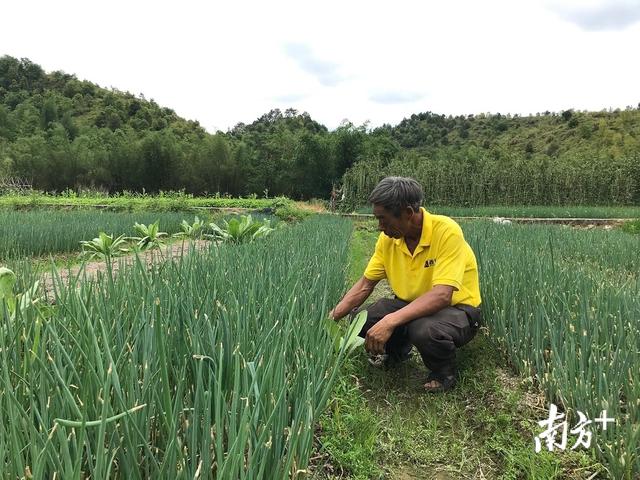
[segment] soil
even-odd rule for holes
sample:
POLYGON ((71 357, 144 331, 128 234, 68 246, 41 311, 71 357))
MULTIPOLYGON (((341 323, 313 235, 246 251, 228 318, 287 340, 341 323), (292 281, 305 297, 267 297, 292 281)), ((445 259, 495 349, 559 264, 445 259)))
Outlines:
MULTIPOLYGON (((141 261, 149 267, 155 263, 187 254, 191 249, 192 242, 196 250, 202 250, 208 246, 210 242, 206 240, 198 240, 194 241, 180 241, 163 246, 159 249, 146 251, 139 254, 141 261)), ((57 270, 57 274, 66 286, 71 278, 75 279, 79 277, 83 280, 91 280, 96 278, 99 272, 107 272, 107 264, 105 260, 95 260, 69 268, 61 268, 57 270)), ((129 266, 134 264, 136 260, 136 253, 124 256, 120 256, 111 260, 111 270, 116 274, 124 266, 129 266)), ((41 283, 47 298, 52 298, 54 291, 54 276, 53 272, 48 272, 43 275, 41 283)))

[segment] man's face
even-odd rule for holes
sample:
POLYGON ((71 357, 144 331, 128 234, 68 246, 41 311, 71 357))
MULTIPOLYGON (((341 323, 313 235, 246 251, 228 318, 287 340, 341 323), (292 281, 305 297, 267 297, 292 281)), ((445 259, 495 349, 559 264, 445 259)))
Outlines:
POLYGON ((409 220, 413 214, 413 210, 409 208, 402 211, 399 217, 395 217, 393 213, 382 206, 373 204, 373 213, 378 221, 378 229, 383 232, 389 237, 398 239, 404 237, 407 232, 409 232, 410 224, 409 220))

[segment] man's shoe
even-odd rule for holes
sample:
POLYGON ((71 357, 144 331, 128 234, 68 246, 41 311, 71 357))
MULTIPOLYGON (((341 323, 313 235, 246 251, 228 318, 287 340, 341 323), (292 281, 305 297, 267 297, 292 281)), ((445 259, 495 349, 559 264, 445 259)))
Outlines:
POLYGON ((426 379, 426 382, 424 387, 426 392, 431 393, 440 393, 448 391, 453 388, 456 384, 456 375, 447 375, 439 374, 434 372, 430 372, 426 379), (434 382, 432 381, 436 381, 440 384, 436 386, 426 386, 426 383, 434 382))

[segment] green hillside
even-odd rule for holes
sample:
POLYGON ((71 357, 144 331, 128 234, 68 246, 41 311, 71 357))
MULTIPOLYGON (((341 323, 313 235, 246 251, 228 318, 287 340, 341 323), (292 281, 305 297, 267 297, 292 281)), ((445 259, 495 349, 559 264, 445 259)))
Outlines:
POLYGON ((364 203, 368 192, 379 179, 386 175, 410 175, 421 181, 425 187, 428 202, 446 205, 474 205, 581 204, 586 205, 609 204, 621 205, 640 204, 640 110, 628 107, 624 110, 596 112, 578 112, 570 110, 559 113, 546 113, 528 116, 489 114, 450 117, 428 113, 413 115, 396 126, 386 125, 374 131, 374 135, 387 136, 399 145, 399 153, 391 158, 373 158, 358 162, 345 177, 347 205, 354 206, 364 203))
POLYGON ((183 189, 194 194, 228 193, 234 196, 252 194, 286 195, 298 198, 327 196, 333 182, 353 163, 353 158, 340 169, 334 168, 333 159, 342 157, 335 153, 340 147, 340 135, 329 136, 325 127, 294 110, 273 110, 249 125, 238 125, 228 133, 208 134, 198 123, 182 119, 171 109, 131 93, 107 89, 59 71, 47 73, 31 60, 0 56, 0 190, 4 179, 20 179, 40 190, 55 191, 88 187, 113 192, 126 190, 152 192, 183 189))
POLYGON ((365 203, 369 191, 384 175, 406 175, 416 177, 425 187, 427 203, 446 205, 640 205, 640 108, 597 112, 568 111, 539 113, 529 116, 485 114, 452 117, 429 112, 416 114, 397 124, 371 129, 346 123, 331 132, 304 112, 274 109, 249 124, 238 124, 227 132, 208 133, 196 122, 182 119, 173 111, 141 96, 102 87, 60 71, 48 73, 30 60, 0 57, 0 190, 7 189, 7 179, 25 181, 36 189, 48 191, 89 188, 108 192, 182 190, 196 194, 226 193, 234 196, 252 194, 285 195, 296 199, 327 198, 333 185, 344 184, 344 208, 349 209, 365 203))
POLYGON ((568 110, 558 113, 547 112, 528 116, 492 114, 486 114, 450 117, 428 113, 413 115, 395 127, 385 126, 380 129, 390 133, 403 148, 414 148, 427 151, 450 146, 461 147, 470 145, 486 149, 497 148, 507 148, 517 153, 528 154, 542 153, 554 157, 569 153, 591 153, 595 151, 615 156, 637 152, 640 145, 640 109, 629 107, 623 110, 596 112, 587 112, 568 110))

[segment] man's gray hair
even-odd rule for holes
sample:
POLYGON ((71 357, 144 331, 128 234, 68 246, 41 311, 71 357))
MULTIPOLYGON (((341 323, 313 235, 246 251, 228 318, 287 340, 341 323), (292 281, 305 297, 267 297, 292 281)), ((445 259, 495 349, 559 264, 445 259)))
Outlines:
POLYGON ((416 212, 420 209, 424 197, 422 187, 416 180, 406 177, 401 177, 391 176, 385 178, 378 183, 371 193, 368 200, 372 204, 381 206, 392 212, 395 217, 399 217, 402 210, 409 206, 416 212))

